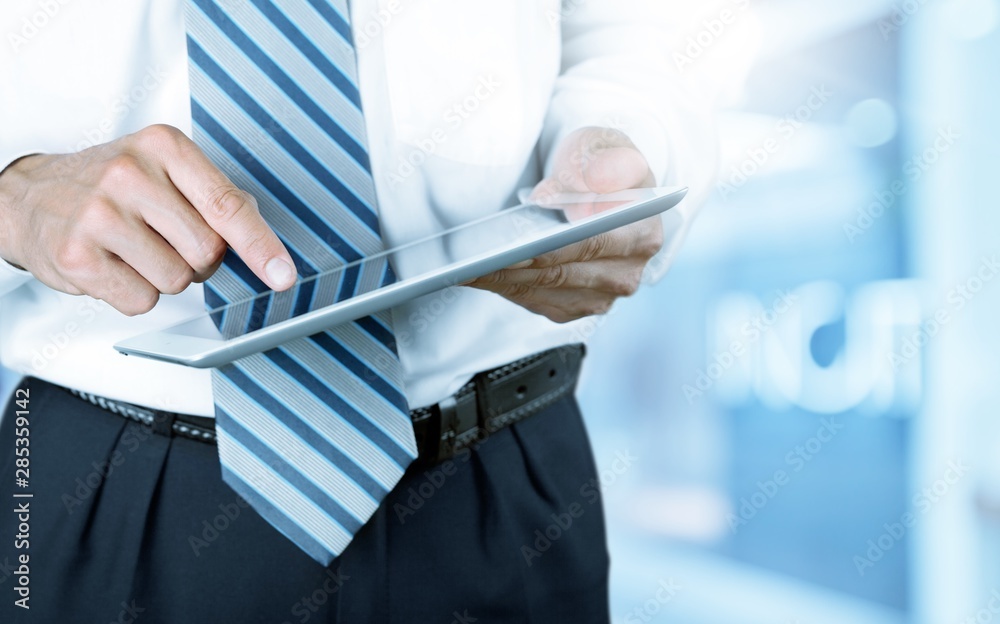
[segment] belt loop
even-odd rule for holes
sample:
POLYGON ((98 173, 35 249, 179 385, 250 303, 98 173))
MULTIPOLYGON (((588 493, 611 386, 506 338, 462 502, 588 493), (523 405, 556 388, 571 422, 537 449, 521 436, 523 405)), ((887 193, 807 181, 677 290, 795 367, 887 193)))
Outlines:
POLYGON ((440 432, 436 456, 434 460, 435 463, 444 459, 450 457, 454 454, 458 425, 457 401, 455 395, 450 395, 438 403, 438 408, 440 412, 440 432))
POLYGON ((495 410, 489 403, 489 375, 487 370, 476 374, 473 378, 476 400, 476 408, 478 419, 477 424, 481 434, 486 437, 492 435, 495 431, 489 431, 487 426, 495 410))
POLYGON ((150 425, 154 434, 162 435, 168 437, 173 437, 173 425, 176 418, 176 414, 157 410, 151 410, 153 417, 152 421, 150 425))

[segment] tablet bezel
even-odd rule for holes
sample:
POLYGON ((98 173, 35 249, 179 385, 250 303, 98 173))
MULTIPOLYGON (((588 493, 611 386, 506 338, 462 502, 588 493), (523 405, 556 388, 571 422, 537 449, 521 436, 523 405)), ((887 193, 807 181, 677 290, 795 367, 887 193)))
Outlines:
MULTIPOLYGON (((486 253, 408 278, 231 339, 198 337, 172 330, 198 323, 212 323, 210 315, 218 310, 206 311, 188 320, 164 329, 145 333, 115 344, 114 348, 122 353, 198 368, 219 367, 241 358, 271 349, 289 341, 318 333, 336 325, 374 314, 421 296, 469 281, 498 270, 600 234, 661 213, 677 205, 687 193, 687 187, 661 187, 600 196, 588 195, 585 200, 597 203, 620 201, 629 193, 653 195, 651 198, 616 207, 567 224, 567 227, 512 246, 508 244, 486 253)), ((246 305, 245 300, 226 306, 246 305)), ((526 209, 534 206, 522 205, 514 208, 526 209)))

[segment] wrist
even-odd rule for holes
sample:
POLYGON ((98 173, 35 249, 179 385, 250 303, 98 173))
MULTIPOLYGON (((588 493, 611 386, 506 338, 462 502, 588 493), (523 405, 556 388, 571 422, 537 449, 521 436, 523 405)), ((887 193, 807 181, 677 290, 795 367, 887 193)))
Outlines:
POLYGON ((24 172, 39 155, 27 155, 16 159, 0 172, 0 260, 14 268, 23 271, 24 267, 19 263, 17 249, 17 224, 22 219, 21 210, 27 190, 27 177, 24 172))

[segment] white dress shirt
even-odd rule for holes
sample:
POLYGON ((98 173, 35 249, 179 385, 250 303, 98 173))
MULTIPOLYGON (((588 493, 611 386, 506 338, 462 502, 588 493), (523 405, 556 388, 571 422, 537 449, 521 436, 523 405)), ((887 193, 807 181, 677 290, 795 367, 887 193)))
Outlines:
MULTIPOLYGON (((556 0, 352 0, 350 9, 358 49, 360 82, 383 233, 388 245, 397 245, 506 207, 519 187, 533 185, 558 141, 579 126, 614 126, 629 134, 662 182, 705 187, 714 149, 706 146, 705 118, 677 89, 661 35, 642 0, 591 0, 560 3, 556 0)), ((182 0, 7 0, 0 12, 0 73, 0 170, 23 154, 75 152, 161 122, 191 132, 182 0)), ((153 312, 129 319, 100 301, 59 293, 0 261, 0 362, 17 372, 111 398, 177 412, 213 416, 210 372, 120 355, 111 348, 116 341, 187 319, 203 309, 202 287, 195 284, 177 296, 163 296, 153 312)), ((411 407, 432 404, 458 389, 472 374, 554 346, 584 340, 591 330, 587 320, 558 325, 488 292, 459 287, 419 299, 392 311, 411 407)), ((698 202, 690 199, 665 215, 667 244, 652 266, 662 275, 686 231, 698 202)), ((232 10, 255 10, 250 3, 232 1, 232 10)))

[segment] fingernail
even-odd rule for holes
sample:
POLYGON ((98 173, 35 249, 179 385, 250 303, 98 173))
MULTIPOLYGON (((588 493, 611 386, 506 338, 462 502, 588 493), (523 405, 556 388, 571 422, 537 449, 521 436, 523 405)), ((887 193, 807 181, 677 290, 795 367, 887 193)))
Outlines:
POLYGON ((509 266, 508 269, 522 269, 529 268, 533 263, 533 258, 528 260, 522 261, 515 264, 509 266))
POLYGON ((282 258, 272 258, 265 266, 265 272, 272 286, 277 289, 283 289, 289 287, 294 283, 296 276, 294 267, 282 258))

